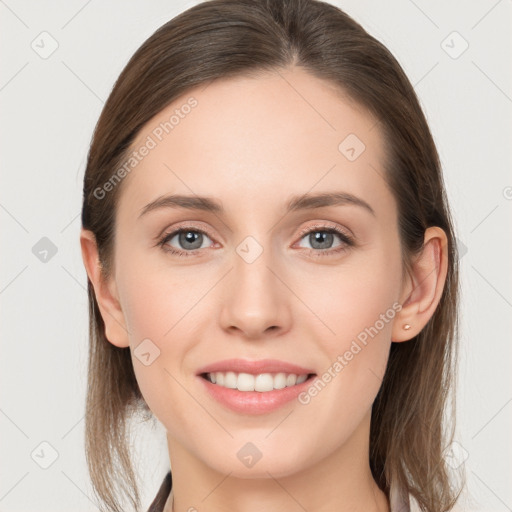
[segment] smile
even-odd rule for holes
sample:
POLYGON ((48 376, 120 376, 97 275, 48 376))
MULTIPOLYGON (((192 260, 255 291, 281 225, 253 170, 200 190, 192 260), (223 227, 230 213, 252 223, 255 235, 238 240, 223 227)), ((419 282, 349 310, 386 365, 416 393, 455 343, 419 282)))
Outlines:
POLYGON ((202 375, 206 380, 215 385, 244 392, 249 392, 254 391, 263 393, 294 386, 305 382, 311 374, 277 373, 264 373, 256 375, 241 372, 239 373, 229 371, 227 372, 216 372, 206 373, 202 375))

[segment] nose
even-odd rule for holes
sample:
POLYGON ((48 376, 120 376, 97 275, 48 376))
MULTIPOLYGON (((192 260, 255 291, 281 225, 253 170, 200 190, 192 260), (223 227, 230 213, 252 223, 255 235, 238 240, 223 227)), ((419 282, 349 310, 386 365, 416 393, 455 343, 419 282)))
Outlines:
POLYGON ((264 250, 252 263, 236 253, 233 259, 233 268, 226 277, 224 284, 222 308, 220 316, 221 327, 232 334, 237 333, 247 339, 262 339, 277 336, 289 330, 291 322, 290 299, 292 293, 282 281, 286 282, 285 276, 281 275, 280 268, 271 257, 270 251, 264 250))

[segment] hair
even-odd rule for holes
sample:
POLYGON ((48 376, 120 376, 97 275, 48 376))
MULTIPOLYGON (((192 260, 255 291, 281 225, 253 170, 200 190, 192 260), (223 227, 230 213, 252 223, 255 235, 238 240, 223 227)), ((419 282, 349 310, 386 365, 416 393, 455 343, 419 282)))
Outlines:
MULTIPOLYGON (((409 343, 392 343, 385 376, 372 407, 369 462, 372 474, 379 487, 388 495, 392 480, 416 499, 422 511, 439 512, 451 510, 461 491, 454 488, 444 454, 453 438, 455 426, 455 393, 458 328, 458 256, 437 149, 413 87, 391 52, 336 6, 314 0, 209 0, 188 9, 166 23, 142 44, 126 65, 115 84, 96 125, 88 155, 83 192, 82 227, 94 233, 104 278, 111 276, 115 233, 116 205, 122 189, 122 182, 100 200, 94 192, 111 179, 114 170, 121 167, 131 150, 130 146, 143 126, 169 104, 195 86, 231 77, 252 75, 298 66, 317 78, 328 81, 375 116, 386 144, 385 179, 397 202, 399 233, 405 269, 423 246, 426 228, 437 225, 447 233, 448 271, 440 303, 424 329, 409 343)), ((127 442, 127 421, 136 410, 152 416, 143 398, 134 373, 129 347, 121 349, 109 343, 91 282, 88 282, 90 350, 89 354, 85 444, 87 464, 95 493, 106 511, 120 512, 120 498, 127 498, 138 512, 141 500, 127 442)))

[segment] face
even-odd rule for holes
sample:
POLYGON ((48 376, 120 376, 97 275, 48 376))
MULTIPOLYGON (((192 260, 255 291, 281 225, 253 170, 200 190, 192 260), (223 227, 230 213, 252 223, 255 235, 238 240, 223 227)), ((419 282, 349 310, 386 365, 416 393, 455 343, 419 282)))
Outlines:
POLYGON ((127 330, 137 382, 148 405, 167 430, 170 453, 184 453, 210 468, 241 477, 285 476, 343 452, 369 423, 369 415, 387 363, 393 325, 403 289, 401 256, 395 201, 384 180, 384 142, 376 120, 331 85, 297 68, 251 77, 222 80, 187 92, 147 124, 131 147, 149 147, 124 179, 118 205, 113 280, 127 330), (215 384, 206 380, 204 373, 214 373, 215 384), (171 199, 167 196, 188 196, 190 200, 171 199), (259 391, 241 391, 256 386, 259 391))

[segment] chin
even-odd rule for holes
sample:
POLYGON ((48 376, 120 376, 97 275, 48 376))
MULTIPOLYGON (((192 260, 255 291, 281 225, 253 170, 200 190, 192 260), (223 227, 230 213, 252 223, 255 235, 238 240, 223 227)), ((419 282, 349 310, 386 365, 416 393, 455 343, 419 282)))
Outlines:
POLYGON ((223 474, 230 474, 231 477, 243 479, 269 478, 270 475, 276 478, 281 478, 290 476, 306 468, 315 463, 305 455, 299 459, 296 453, 285 453, 279 454, 277 450, 272 450, 272 454, 266 456, 263 449, 258 456, 255 448, 253 454, 253 460, 250 459, 250 455, 243 456, 247 453, 251 453, 248 448, 239 455, 241 450, 237 450, 238 453, 233 457, 226 457, 226 453, 214 455, 210 461, 205 460, 206 464, 216 471, 223 474))

